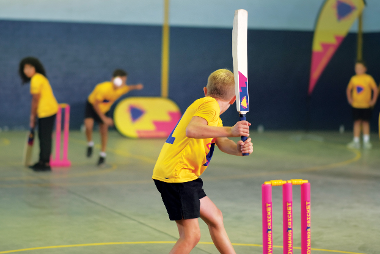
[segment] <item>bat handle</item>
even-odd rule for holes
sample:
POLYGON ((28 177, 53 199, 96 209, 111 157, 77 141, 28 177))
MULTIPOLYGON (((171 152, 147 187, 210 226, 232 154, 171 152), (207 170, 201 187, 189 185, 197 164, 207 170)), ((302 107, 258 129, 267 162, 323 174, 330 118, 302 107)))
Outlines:
MULTIPOLYGON (((240 121, 246 121, 246 115, 244 114, 239 114, 240 118, 240 121)), ((241 136, 241 140, 244 142, 249 138, 245 136, 241 136)), ((250 154, 248 153, 242 153, 242 156, 247 156, 250 154)))

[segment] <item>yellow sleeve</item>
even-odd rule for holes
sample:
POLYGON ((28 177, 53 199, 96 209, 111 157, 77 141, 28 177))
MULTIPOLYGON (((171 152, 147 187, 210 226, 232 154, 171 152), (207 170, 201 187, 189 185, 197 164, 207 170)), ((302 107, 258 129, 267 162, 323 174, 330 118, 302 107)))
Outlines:
POLYGON ((123 94, 125 94, 129 92, 130 90, 129 86, 125 86, 123 89, 123 94))
POLYGON ((219 108, 216 102, 213 102, 210 101, 203 103, 199 106, 194 115, 205 119, 208 123, 208 125, 214 125, 218 124, 219 117, 219 113, 217 112, 219 109, 219 108))
POLYGON ((38 77, 40 76, 36 75, 32 77, 30 84, 30 93, 33 94, 39 94, 41 93, 42 85, 42 80, 38 77))
POLYGON ((221 119, 219 117, 218 126, 219 127, 223 127, 223 123, 221 119))
POLYGON ((353 81, 353 77, 352 77, 349 82, 348 87, 347 85, 347 89, 351 89, 349 90, 353 89, 353 85, 354 85, 353 81))

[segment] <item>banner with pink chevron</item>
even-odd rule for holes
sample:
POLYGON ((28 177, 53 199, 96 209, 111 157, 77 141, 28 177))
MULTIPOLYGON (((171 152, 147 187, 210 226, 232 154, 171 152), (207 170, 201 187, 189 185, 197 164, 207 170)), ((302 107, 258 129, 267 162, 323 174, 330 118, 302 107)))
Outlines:
POLYGON ((310 79, 308 93, 310 96, 319 78, 332 57, 346 36, 354 22, 364 9, 364 0, 326 0, 320 12, 316 25, 312 47, 312 53, 310 79))

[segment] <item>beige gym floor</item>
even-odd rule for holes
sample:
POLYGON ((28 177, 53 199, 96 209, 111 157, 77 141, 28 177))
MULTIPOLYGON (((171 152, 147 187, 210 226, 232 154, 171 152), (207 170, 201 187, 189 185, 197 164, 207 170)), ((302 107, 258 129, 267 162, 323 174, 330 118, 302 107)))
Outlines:
MULTIPOLYGON (((36 173, 23 167, 21 162, 26 132, 0 132, 0 253, 21 253, 25 254, 66 253, 168 253, 178 237, 176 225, 168 219, 164 206, 151 178, 154 163, 165 140, 161 139, 139 140, 125 138, 111 131, 107 154, 107 165, 100 169, 96 165, 99 146, 95 148, 94 156, 90 159, 85 157, 86 141, 83 133, 74 131, 70 133, 69 156, 73 165, 69 168, 55 168, 49 173, 36 173)), ((203 175, 205 192, 223 212, 226 229, 237 253, 262 253, 261 186, 264 180, 302 178, 311 181, 312 220, 312 254, 335 253, 380 253, 380 144, 376 135, 372 135, 373 150, 348 150, 345 145, 352 139, 351 133, 325 132, 305 134, 301 132, 251 132, 255 152, 248 157, 233 157, 216 150, 209 167, 203 175)), ((274 253, 282 253, 282 232, 281 187, 273 187, 274 224, 274 253)), ((299 186, 293 188, 294 208, 294 253, 300 253, 299 186)), ((219 253, 212 244, 206 225, 201 221, 201 241, 191 253, 219 253)), ((34 162, 37 158, 38 145, 36 140, 34 151, 34 162)), ((96 132, 94 140, 99 140, 96 132)))

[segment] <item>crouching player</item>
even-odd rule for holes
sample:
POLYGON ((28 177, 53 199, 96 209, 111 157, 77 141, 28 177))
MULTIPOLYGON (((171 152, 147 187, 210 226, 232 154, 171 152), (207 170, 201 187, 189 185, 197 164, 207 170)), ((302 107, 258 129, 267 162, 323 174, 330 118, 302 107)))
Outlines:
POLYGON ((220 253, 235 253, 224 227, 223 220, 221 212, 205 193, 202 188, 203 183, 200 177, 209 164, 216 144, 220 150, 228 154, 240 156, 244 153, 253 153, 251 139, 235 142, 226 137, 232 137, 249 136, 249 128, 250 124, 246 121, 239 121, 232 127, 223 127, 220 117, 235 101, 234 75, 231 71, 224 69, 219 69, 209 76, 207 85, 204 89, 205 97, 197 100, 190 105, 164 144, 154 168, 152 177, 166 207, 170 220, 176 221, 179 233, 179 238, 170 253, 189 253, 197 244, 200 239, 200 233, 198 218, 202 218, 208 226, 213 242, 220 253))
POLYGON ((112 80, 101 83, 97 85, 88 97, 86 102, 85 117, 84 121, 86 130, 86 136, 88 144, 87 151, 87 157, 91 157, 92 155, 94 144, 92 137, 94 122, 98 122, 99 123, 101 139, 101 150, 98 162, 98 166, 101 166, 105 164, 106 152, 106 147, 108 139, 108 127, 113 125, 113 120, 109 116, 109 111, 113 103, 119 98, 130 91, 143 89, 143 84, 131 85, 126 85, 128 73, 120 69, 116 69, 113 73, 112 80))

